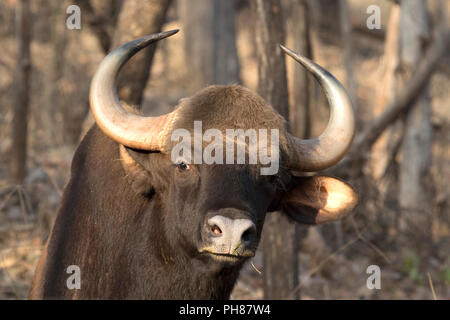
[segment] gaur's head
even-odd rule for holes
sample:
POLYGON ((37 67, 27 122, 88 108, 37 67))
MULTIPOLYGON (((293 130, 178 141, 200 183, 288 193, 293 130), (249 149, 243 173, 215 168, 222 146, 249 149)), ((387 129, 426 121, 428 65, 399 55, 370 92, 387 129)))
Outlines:
POLYGON ((332 75, 311 61, 283 47, 284 51, 312 72, 326 92, 330 108, 330 120, 324 133, 316 139, 303 140, 291 135, 286 128, 286 121, 258 95, 243 87, 236 85, 207 87, 190 98, 183 99, 171 113, 156 117, 145 117, 132 112, 118 101, 115 80, 120 69, 135 52, 176 32, 164 32, 135 40, 115 49, 105 58, 92 81, 91 90, 91 109, 98 125, 104 133, 121 145, 121 159, 129 181, 134 191, 153 197, 158 201, 158 213, 152 212, 159 224, 161 235, 169 248, 182 248, 187 255, 196 259, 229 264, 239 263, 254 255, 260 238, 266 214, 279 210, 294 222, 312 224, 331 222, 344 216, 354 208, 358 197, 349 185, 337 179, 320 175, 312 176, 304 173, 322 170, 335 164, 344 156, 352 141, 354 133, 354 121, 351 105, 344 89, 332 75))

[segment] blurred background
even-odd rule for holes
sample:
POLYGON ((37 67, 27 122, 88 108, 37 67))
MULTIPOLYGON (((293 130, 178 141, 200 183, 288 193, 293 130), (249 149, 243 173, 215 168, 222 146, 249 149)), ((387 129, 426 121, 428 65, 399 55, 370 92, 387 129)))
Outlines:
POLYGON ((35 267, 55 217, 64 187, 69 178, 71 159, 80 140, 94 122, 89 114, 88 93, 91 78, 103 57, 114 47, 143 35, 165 30, 180 29, 178 34, 138 54, 123 69, 118 82, 120 98, 149 116, 171 111, 180 99, 209 84, 239 83, 259 93, 290 121, 291 131, 301 137, 317 136, 325 128, 329 115, 326 100, 316 82, 302 68, 283 56, 278 47, 279 42, 311 58, 334 74, 347 88, 356 112, 357 134, 347 157, 327 172, 351 183, 360 194, 360 203, 353 215, 340 222, 323 226, 295 226, 273 219, 266 223, 261 246, 256 257, 246 265, 232 294, 233 299, 450 299, 450 293, 450 104, 449 8, 446 0, 291 0, 145 0, 1 0, 0 8, 0 299, 26 299, 35 267), (381 289, 369 290, 366 284, 370 264, 381 268, 381 289), (276 241, 267 240, 280 237, 287 245, 280 248, 276 241))

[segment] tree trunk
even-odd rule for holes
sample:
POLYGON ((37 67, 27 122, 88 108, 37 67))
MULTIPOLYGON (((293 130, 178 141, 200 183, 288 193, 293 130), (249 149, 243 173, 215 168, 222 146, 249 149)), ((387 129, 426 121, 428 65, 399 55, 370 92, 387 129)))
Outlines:
POLYGON ((75 143, 79 130, 81 124, 77 121, 73 121, 73 117, 70 117, 73 111, 71 107, 67 107, 63 100, 62 90, 60 88, 60 81, 63 75, 65 60, 65 52, 67 41, 66 26, 63 22, 66 15, 65 10, 69 4, 65 1, 47 1, 47 5, 51 6, 52 11, 51 16, 52 21, 51 32, 52 30, 51 39, 53 52, 51 80, 52 81, 49 105, 46 111, 50 113, 48 117, 49 121, 48 125, 49 132, 51 136, 49 141, 54 141, 55 144, 60 144, 64 142, 75 143), (62 112, 63 122, 59 121, 57 116, 59 112, 62 112))
POLYGON ((21 0, 17 2, 16 13, 16 30, 17 52, 17 62, 15 78, 15 87, 14 110, 12 134, 13 136, 13 143, 11 156, 11 165, 12 177, 16 183, 22 183, 26 175, 27 130, 28 110, 30 90, 30 83, 31 61, 30 53, 31 31, 31 21, 30 4, 28 0, 21 0))
POLYGON ((240 78, 239 74, 240 70, 237 53, 236 42, 234 0, 223 1, 219 0, 206 1, 200 0, 181 0, 179 3, 179 14, 183 25, 186 63, 191 84, 191 90, 195 91, 207 85, 216 84, 221 84, 240 83, 240 78))
MULTIPOLYGON (((307 138, 311 136, 310 115, 310 105, 312 84, 309 74, 304 68, 300 66, 291 59, 287 62, 293 64, 293 76, 291 89, 292 95, 292 99, 290 104, 289 117, 289 121, 292 133, 298 137, 307 138)), ((311 11, 306 0, 298 0, 291 3, 287 8, 289 16, 287 25, 288 31, 293 40, 289 47, 300 54, 312 59, 311 33, 310 35, 311 23, 310 19, 311 11)))
MULTIPOLYGON (((284 43, 284 33, 282 21, 280 1, 276 0, 256 0, 251 2, 253 12, 256 20, 255 31, 258 67, 258 93, 270 104, 285 118, 289 120, 289 110, 286 73, 285 58, 278 44, 284 43)), ((267 215, 263 235, 264 265, 264 299, 280 299, 293 298, 291 295, 298 282, 298 275, 297 248, 295 226, 289 222, 281 212, 276 212, 267 215)))
POLYGON ((352 30, 350 11, 348 5, 347 0, 339 0, 340 22, 340 27, 342 38, 342 42, 343 60, 346 73, 346 88, 352 103, 355 112, 356 118, 356 124, 358 127, 359 121, 358 122, 357 102, 357 91, 356 82, 354 78, 353 65, 354 58, 353 55, 354 45, 353 47, 352 30))
MULTIPOLYGON (((400 218, 400 231, 409 234, 413 234, 418 241, 425 239, 430 231, 430 210, 431 206, 429 190, 429 170, 431 159, 431 140, 432 136, 430 102, 429 88, 427 87, 416 100, 413 107, 406 117, 404 137, 402 148, 402 160, 400 168, 399 187, 399 203, 402 210, 400 218)), ((422 0, 402 0, 400 16, 401 30, 401 50, 402 82, 404 83, 410 79, 412 73, 423 56, 424 48, 430 39, 427 9, 427 2, 422 0)))
MULTIPOLYGON (((172 0, 129 0, 124 2, 119 17, 116 30, 114 36, 113 47, 116 47, 124 43, 149 34, 160 32, 165 19, 166 13, 172 0)), ((140 107, 143 97, 143 93, 147 83, 156 46, 151 46, 135 55, 127 64, 120 73, 118 80, 118 88, 119 98, 131 105, 140 107)))
POLYGON ((214 84, 221 84, 240 83, 240 71, 236 45, 235 16, 235 5, 234 0, 223 1, 221 0, 214 0, 214 23, 213 28, 214 32, 213 36, 214 52, 214 84))
MULTIPOLYGON (((387 29, 386 39, 384 49, 384 54, 380 66, 379 79, 378 81, 379 85, 376 89, 374 112, 373 116, 378 117, 385 109, 389 101, 396 99, 397 83, 396 78, 398 74, 400 59, 400 5, 394 4, 391 11, 387 29)), ((374 145, 371 151, 370 164, 372 177, 377 180, 383 177, 389 164, 390 155, 393 151, 394 147, 396 143, 392 143, 394 137, 394 133, 402 129, 394 127, 385 131, 380 137, 374 145)))
MULTIPOLYGON (((289 84, 290 92, 292 92, 292 96, 290 96, 289 121, 291 133, 298 137, 308 139, 311 135, 311 115, 310 111, 311 105, 311 95, 314 84, 308 72, 292 59, 287 59, 288 63, 291 63, 292 71, 292 79, 289 84)), ((313 60, 311 37, 311 8, 309 7, 308 0, 297 0, 290 3, 284 10, 288 18, 287 23, 287 32, 288 38, 293 39, 290 44, 288 40, 289 46, 295 51, 313 60)), ((310 230, 308 225, 295 224, 294 240, 298 245, 298 251, 300 248, 300 243, 308 236, 308 232, 315 232, 315 236, 321 237, 318 230, 310 230)), ((299 298, 300 294, 300 290, 296 290, 295 294, 291 297, 299 298)), ((294 248, 295 254, 297 254, 297 248, 294 248)), ((298 260, 296 264, 301 263, 298 260)))

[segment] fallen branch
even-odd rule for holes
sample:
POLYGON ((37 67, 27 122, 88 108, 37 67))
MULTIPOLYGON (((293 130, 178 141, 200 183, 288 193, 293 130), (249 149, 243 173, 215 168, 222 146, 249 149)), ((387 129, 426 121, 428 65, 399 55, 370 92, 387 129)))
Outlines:
POLYGON ((399 93, 395 99, 387 105, 383 113, 376 119, 367 126, 360 136, 357 136, 348 155, 336 166, 331 171, 338 171, 342 168, 347 167, 351 162, 364 156, 388 126, 395 122, 399 117, 408 112, 413 105, 415 100, 421 93, 438 65, 440 60, 446 53, 450 45, 450 30, 446 28, 438 27, 431 45, 420 62, 416 70, 412 75, 411 79, 399 93))
POLYGON ((388 104, 383 113, 374 121, 364 131, 356 140, 353 147, 355 151, 370 147, 379 137, 385 129, 413 106, 415 100, 420 94, 436 68, 441 57, 445 54, 450 42, 450 30, 439 30, 431 46, 427 51, 410 80, 405 87, 392 102, 388 104))
POLYGON ((36 224, 27 222, 27 223, 18 224, 12 225, 4 225, 0 226, 0 234, 5 233, 10 233, 15 232, 13 233, 22 232, 28 232, 36 228, 36 224))

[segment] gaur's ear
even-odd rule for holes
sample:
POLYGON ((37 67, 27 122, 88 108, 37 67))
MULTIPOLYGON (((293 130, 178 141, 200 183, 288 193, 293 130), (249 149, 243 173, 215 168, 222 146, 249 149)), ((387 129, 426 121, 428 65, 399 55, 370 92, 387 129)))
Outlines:
POLYGON ((149 170, 149 157, 150 151, 146 151, 134 149, 126 147, 124 147, 128 155, 137 163, 147 170, 149 170))
POLYGON ((320 224, 334 221, 345 216, 354 209, 358 202, 358 197, 356 193, 349 184, 335 178, 324 176, 315 176, 311 177, 294 177, 292 188, 286 192, 281 200, 280 205, 281 209, 291 218, 297 222, 307 224, 320 224))
POLYGON ((148 195, 152 193, 153 191, 151 180, 148 168, 149 166, 149 156, 148 152, 142 152, 125 147, 122 145, 120 145, 120 159, 124 170, 126 174, 126 178, 130 184, 133 190, 138 193, 148 195))

